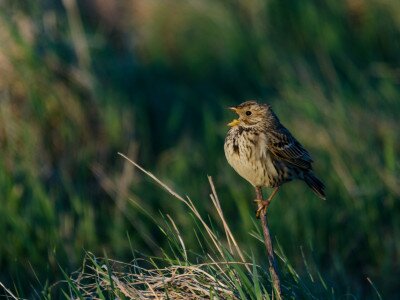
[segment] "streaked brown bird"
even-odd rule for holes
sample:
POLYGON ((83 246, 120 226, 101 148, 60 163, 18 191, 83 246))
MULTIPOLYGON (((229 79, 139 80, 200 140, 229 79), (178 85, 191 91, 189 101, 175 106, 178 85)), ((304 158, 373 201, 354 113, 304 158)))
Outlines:
POLYGON ((307 184, 320 198, 325 199, 324 185, 314 174, 312 170, 312 164, 313 160, 308 152, 292 135, 281 123, 269 104, 260 104, 254 101, 247 101, 235 107, 230 107, 231 110, 237 113, 239 117, 228 124, 231 127, 226 137, 224 147, 225 155, 229 164, 234 168, 237 173, 253 185, 257 191, 263 187, 275 188, 267 200, 255 200, 258 204, 258 209, 256 213, 258 219, 261 212, 265 213, 270 202, 277 192, 280 186, 285 183, 295 179, 300 179, 306 182, 307 184))

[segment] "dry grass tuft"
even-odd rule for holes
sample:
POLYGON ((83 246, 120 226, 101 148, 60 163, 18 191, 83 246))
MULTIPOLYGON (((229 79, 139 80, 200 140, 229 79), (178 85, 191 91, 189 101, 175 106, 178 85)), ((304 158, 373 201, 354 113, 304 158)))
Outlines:
POLYGON ((96 259, 89 258, 90 263, 84 265, 82 271, 74 275, 72 280, 80 295, 92 299, 102 299, 105 293, 111 293, 119 299, 122 295, 129 299, 239 299, 237 296, 239 293, 229 281, 231 275, 227 274, 230 272, 229 263, 209 263, 186 266, 180 265, 174 265, 164 268, 146 268, 138 265, 145 263, 145 261, 138 259, 129 264, 124 263, 107 259, 107 264, 100 265, 96 263, 96 259))

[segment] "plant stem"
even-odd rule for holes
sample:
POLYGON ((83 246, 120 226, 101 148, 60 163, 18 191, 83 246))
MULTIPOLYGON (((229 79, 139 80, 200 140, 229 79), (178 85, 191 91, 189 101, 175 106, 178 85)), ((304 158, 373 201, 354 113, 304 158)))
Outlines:
MULTIPOLYGON (((269 265, 269 271, 271 275, 273 286, 276 296, 278 300, 282 299, 281 294, 280 280, 278 275, 278 271, 274 255, 272 243, 269 230, 267 218, 263 209, 260 215, 260 219, 262 226, 265 244, 267 252, 268 259, 269 265)), ((256 194, 257 200, 263 200, 262 191, 261 187, 256 187, 256 194)))

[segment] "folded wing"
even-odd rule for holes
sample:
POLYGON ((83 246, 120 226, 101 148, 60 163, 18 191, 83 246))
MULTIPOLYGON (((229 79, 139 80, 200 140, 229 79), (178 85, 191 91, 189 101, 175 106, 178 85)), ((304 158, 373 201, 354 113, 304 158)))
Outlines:
POLYGON ((307 151, 290 133, 285 127, 282 126, 276 130, 271 130, 267 131, 267 140, 268 150, 275 156, 283 160, 303 169, 307 170, 311 170, 312 168, 311 164, 313 161, 310 155, 307 151))

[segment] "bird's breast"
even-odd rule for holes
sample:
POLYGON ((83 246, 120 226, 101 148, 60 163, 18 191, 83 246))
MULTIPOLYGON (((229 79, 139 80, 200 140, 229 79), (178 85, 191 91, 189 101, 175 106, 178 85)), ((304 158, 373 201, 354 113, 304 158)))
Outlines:
POLYGON ((224 146, 225 154, 229 164, 234 168, 237 173, 248 181, 254 186, 274 186, 275 180, 278 176, 275 166, 267 148, 265 135, 259 132, 255 132, 250 130, 243 130, 232 128, 228 133, 224 146))

